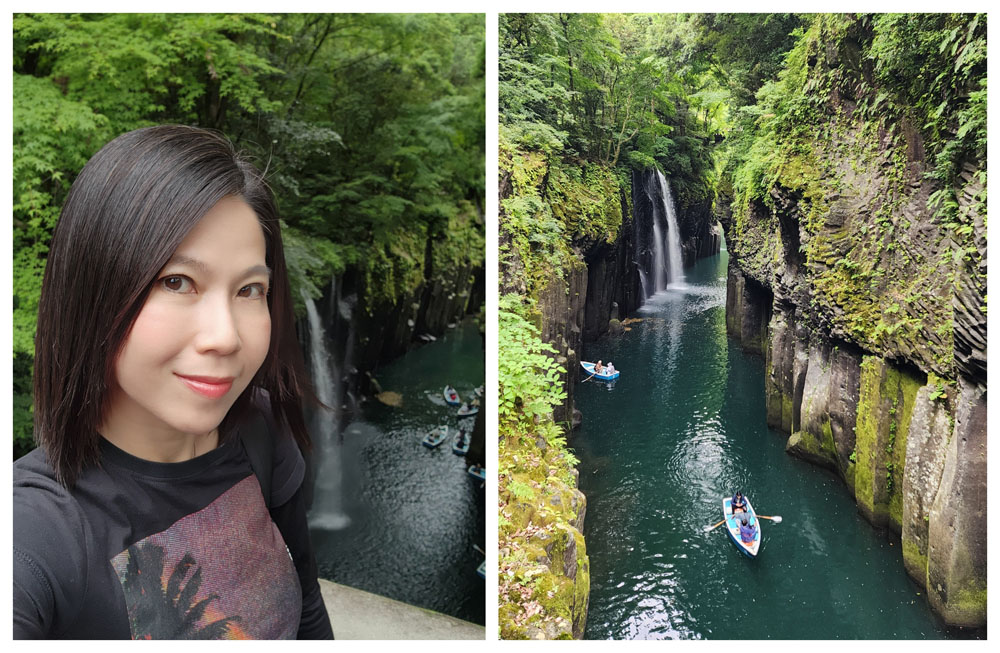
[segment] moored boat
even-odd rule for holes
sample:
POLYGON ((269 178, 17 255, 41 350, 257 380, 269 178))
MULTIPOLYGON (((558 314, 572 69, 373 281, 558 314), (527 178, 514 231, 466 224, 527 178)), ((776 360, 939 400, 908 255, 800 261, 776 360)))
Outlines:
POLYGON ((610 374, 605 372, 597 373, 595 371, 595 363, 586 361, 581 361, 581 366, 585 369, 587 373, 600 380, 612 380, 616 379, 620 376, 620 372, 617 370, 610 374))
POLYGON ((749 516, 749 523, 755 527, 753 538, 750 542, 744 542, 741 537, 740 532, 740 523, 733 515, 731 504, 732 504, 732 497, 725 497, 722 501, 723 510, 725 521, 725 526, 730 537, 734 542, 739 550, 749 557, 756 557, 761 541, 761 532, 760 523, 756 516, 749 499, 744 498, 749 516))
POLYGON ((438 426, 432 430, 423 438, 422 443, 425 446, 429 448, 434 448, 440 445, 448 435, 450 430, 448 426, 438 426))
POLYGON ((463 430, 459 430, 454 439, 452 446, 453 452, 457 455, 463 455, 468 452, 470 444, 470 439, 468 434, 463 430))
POLYGON ((452 405, 459 405, 462 403, 460 398, 456 390, 451 386, 449 385, 444 387, 443 393, 444 399, 447 404, 452 405))
POLYGON ((468 469, 468 473, 475 478, 480 480, 485 481, 485 470, 482 466, 478 465, 471 465, 468 469))

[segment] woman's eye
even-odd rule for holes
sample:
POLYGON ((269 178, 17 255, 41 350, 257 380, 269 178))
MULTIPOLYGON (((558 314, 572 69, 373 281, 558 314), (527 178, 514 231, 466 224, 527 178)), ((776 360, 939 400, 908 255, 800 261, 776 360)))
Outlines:
POLYGON ((253 299, 260 299, 266 296, 266 289, 263 284, 257 283, 250 284, 240 289, 238 296, 253 299))
POLYGON ((162 287, 171 292, 182 293, 192 292, 192 282, 186 277, 178 275, 171 275, 162 278, 160 281, 162 287))

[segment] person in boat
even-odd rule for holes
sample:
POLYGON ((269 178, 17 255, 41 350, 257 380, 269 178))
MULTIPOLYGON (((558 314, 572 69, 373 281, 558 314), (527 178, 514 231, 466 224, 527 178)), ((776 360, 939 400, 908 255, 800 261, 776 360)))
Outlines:
POLYGON ((740 520, 740 525, 739 527, 741 540, 745 543, 749 543, 753 541, 756 531, 756 526, 749 523, 749 519, 746 513, 742 513, 740 520))
POLYGON ((594 368, 595 373, 600 374, 604 372, 604 368, 600 359, 596 364, 594 368))
POLYGON ((323 601, 306 516, 305 462, 299 448, 310 446, 302 405, 312 394, 298 344, 277 204, 263 176, 219 133, 177 125, 159 125, 122 134, 96 152, 73 182, 51 240, 38 308, 34 376, 34 434, 39 447, 13 463, 13 639, 333 638, 329 616, 323 601), (270 452, 265 461, 254 456, 263 447, 270 452))
POLYGON ((605 372, 610 375, 614 374, 615 370, 613 364, 610 360, 608 364, 606 367, 605 372))
POLYGON ((738 490, 733 497, 731 502, 732 510, 734 515, 740 512, 746 512, 746 503, 743 494, 738 490))

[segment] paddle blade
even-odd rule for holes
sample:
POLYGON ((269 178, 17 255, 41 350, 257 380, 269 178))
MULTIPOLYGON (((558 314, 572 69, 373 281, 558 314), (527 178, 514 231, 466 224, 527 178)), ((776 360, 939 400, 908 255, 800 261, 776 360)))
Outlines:
POLYGON ((782 521, 782 517, 780 516, 775 516, 771 519, 776 523, 780 523, 782 521))

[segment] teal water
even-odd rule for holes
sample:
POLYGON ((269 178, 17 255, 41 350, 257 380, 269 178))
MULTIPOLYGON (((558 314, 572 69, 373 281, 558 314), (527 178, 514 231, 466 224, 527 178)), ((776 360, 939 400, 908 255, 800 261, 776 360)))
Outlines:
POLYGON ((904 572, 898 538, 876 531, 860 516, 846 486, 829 472, 785 454, 786 437, 765 426, 763 359, 744 355, 725 333, 725 251, 686 270, 687 288, 655 295, 634 317, 642 319, 623 335, 587 344, 585 359, 612 361, 622 374, 612 385, 594 380, 579 382, 575 400, 584 422, 569 442, 580 459, 580 487, 588 500, 584 534, 591 565, 591 591, 586 634, 587 639, 731 639, 946 638, 920 591, 904 572), (707 534, 703 528, 721 520, 721 498, 741 488, 761 515, 782 515, 782 523, 762 522, 762 543, 756 560, 741 555, 721 527, 707 534))
POLYGON ((374 400, 365 403, 358 417, 344 428, 340 456, 343 472, 343 528, 311 530, 320 577, 479 624, 485 624, 485 581, 475 573, 484 556, 474 547, 485 548, 485 493, 481 483, 467 474, 468 461, 452 452, 450 439, 432 451, 421 444, 422 437, 439 423, 472 430, 474 418, 457 419, 456 409, 445 404, 441 391, 446 384, 453 385, 464 400, 473 398, 473 389, 484 382, 485 363, 482 339, 476 326, 467 320, 434 342, 418 347, 375 373, 382 389, 402 394, 402 406, 388 407, 374 400))

